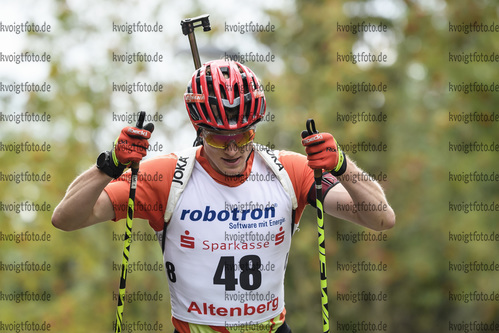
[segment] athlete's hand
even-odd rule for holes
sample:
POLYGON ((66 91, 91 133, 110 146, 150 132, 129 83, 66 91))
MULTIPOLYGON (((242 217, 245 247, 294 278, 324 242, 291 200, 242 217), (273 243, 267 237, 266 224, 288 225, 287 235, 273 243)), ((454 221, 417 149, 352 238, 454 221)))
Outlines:
POLYGON ((133 162, 137 163, 141 161, 142 158, 146 156, 149 145, 148 139, 151 137, 151 131, 147 129, 149 124, 147 124, 144 128, 140 129, 135 127, 127 127, 123 128, 119 136, 114 143, 113 155, 113 159, 116 158, 115 162, 117 161, 123 165, 127 166, 133 162))
POLYGON ((331 133, 316 133, 309 135, 308 131, 302 131, 302 145, 305 147, 305 151, 307 155, 308 166, 313 169, 323 169, 331 172, 334 176, 338 176, 344 173, 347 165, 347 161, 344 153, 339 146, 331 133))

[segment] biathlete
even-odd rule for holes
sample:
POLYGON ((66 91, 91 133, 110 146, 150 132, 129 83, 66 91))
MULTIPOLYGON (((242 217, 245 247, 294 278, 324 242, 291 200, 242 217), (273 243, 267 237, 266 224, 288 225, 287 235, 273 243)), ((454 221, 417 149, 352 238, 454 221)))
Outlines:
MULTIPOLYGON (((292 236, 297 228, 306 204, 316 205, 313 169, 324 169, 323 182, 324 209, 327 214, 378 231, 391 228, 395 223, 395 216, 380 185, 369 177, 352 177, 364 172, 343 153, 332 134, 324 132, 308 135, 301 139, 307 155, 288 151, 276 150, 254 143, 256 125, 265 116, 266 100, 257 77, 248 67, 234 61, 216 60, 205 64, 193 74, 184 96, 187 112, 196 131, 196 147, 141 161, 135 200, 135 216, 147 220, 159 237, 171 296, 172 322, 177 332, 292 332, 285 321, 284 278, 292 236), (360 203, 384 209, 351 209, 360 203), (158 175, 160 177, 141 177, 141 174, 158 175)), ((130 178, 124 171, 133 162, 140 162, 146 155, 151 132, 126 126, 121 132, 110 151, 103 153, 96 164, 76 178, 53 213, 52 222, 55 227, 68 231, 90 226, 105 221, 125 220, 130 178)))

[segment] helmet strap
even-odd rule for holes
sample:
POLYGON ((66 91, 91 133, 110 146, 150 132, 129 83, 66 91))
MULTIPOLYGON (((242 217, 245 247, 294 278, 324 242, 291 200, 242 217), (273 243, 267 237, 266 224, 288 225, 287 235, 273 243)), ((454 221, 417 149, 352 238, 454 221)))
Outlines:
POLYGON ((201 135, 202 131, 202 127, 198 128, 196 136, 196 139, 194 140, 193 147, 195 147, 199 146, 203 144, 203 140, 201 135))

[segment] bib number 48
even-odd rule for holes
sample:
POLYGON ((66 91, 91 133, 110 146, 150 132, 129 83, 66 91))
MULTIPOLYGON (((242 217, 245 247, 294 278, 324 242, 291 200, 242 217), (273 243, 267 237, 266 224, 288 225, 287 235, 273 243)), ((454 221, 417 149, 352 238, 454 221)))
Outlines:
POLYGON ((260 287, 261 283, 261 273, 260 269, 261 265, 261 258, 255 255, 246 255, 241 258, 237 265, 233 256, 222 256, 217 267, 213 280, 213 284, 224 285, 226 291, 234 291, 237 284, 239 283, 244 290, 254 290, 260 287), (238 279, 236 276, 236 271, 240 271, 238 279))

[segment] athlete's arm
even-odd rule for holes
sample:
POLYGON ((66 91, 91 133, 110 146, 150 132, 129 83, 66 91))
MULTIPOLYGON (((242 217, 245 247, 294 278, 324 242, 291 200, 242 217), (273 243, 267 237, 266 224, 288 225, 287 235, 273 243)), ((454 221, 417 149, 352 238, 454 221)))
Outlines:
POLYGON ((340 182, 327 193, 324 199, 324 209, 327 214, 346 220, 350 221, 368 228, 379 231, 389 229, 395 225, 395 215, 393 210, 388 203, 383 190, 379 184, 347 157, 347 166, 344 174, 336 177, 340 182))
POLYGON ((52 224, 57 228, 67 231, 75 230, 93 225, 97 223, 106 221, 114 218, 114 211, 111 201, 106 193, 103 189, 108 185, 112 178, 101 171, 94 166, 76 178, 74 182, 69 187, 64 197, 54 211, 52 218, 52 224))
POLYGON ((329 170, 341 183, 329 190, 324 199, 324 210, 327 214, 359 224, 374 230, 384 230, 393 227, 395 223, 395 214, 387 201, 383 190, 380 185, 357 166, 343 152, 332 135, 328 133, 316 133, 303 138, 302 143, 305 147, 309 168, 329 170))
POLYGON ((99 168, 94 166, 76 178, 76 179, 69 187, 64 197, 54 211, 52 218, 52 224, 57 228, 68 231, 74 230, 93 225, 97 223, 113 219, 115 216, 113 204, 104 189, 113 178, 118 178, 123 172, 127 166, 134 162, 139 162, 146 155, 149 144, 147 140, 150 138, 151 132, 133 127, 125 127, 121 132, 115 142, 112 150, 106 154, 99 155, 99 168))

